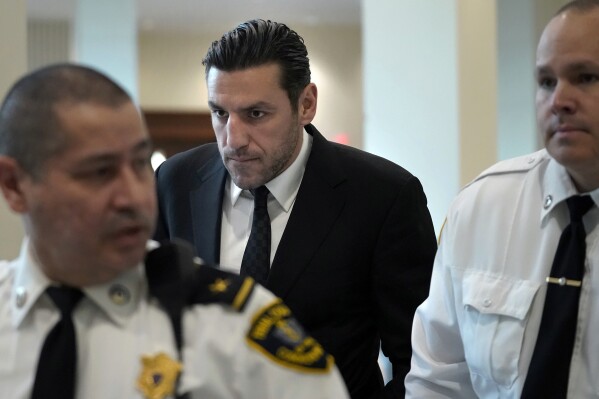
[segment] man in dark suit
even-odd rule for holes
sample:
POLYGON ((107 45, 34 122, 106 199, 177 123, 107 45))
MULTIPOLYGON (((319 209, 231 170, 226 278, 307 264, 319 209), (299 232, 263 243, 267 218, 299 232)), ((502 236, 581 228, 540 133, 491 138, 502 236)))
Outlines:
POLYGON ((283 24, 255 19, 242 24, 213 43, 204 59, 209 101, 217 143, 205 145, 174 156, 157 170, 160 215, 156 235, 157 239, 178 237, 193 242, 199 256, 206 261, 252 275, 253 271, 245 266, 244 251, 252 230, 255 188, 267 186, 271 237, 269 241, 270 268, 262 278, 264 285, 286 301, 296 316, 323 346, 333 354, 353 398, 389 398, 404 397, 403 380, 409 368, 411 354, 410 331, 415 308, 427 297, 436 241, 423 190, 418 179, 402 168, 384 159, 353 148, 329 142, 310 124, 316 113, 317 88, 310 80, 310 68, 303 39, 283 24), (385 388, 377 360, 380 345, 393 365, 393 379, 385 388))

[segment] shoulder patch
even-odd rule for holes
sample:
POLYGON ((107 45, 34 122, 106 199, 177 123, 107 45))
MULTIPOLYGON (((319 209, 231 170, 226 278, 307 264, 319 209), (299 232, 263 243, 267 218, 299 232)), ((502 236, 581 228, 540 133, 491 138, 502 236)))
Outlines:
POLYGON ((244 277, 219 269, 207 265, 203 265, 198 268, 197 275, 198 280, 196 284, 197 289, 194 295, 193 304, 204 304, 219 303, 228 305, 238 311, 243 310, 253 290, 255 283, 251 277, 244 277))
POLYGON ((291 311, 281 300, 278 299, 269 305, 261 309, 253 316, 251 326, 246 336, 247 341, 250 346, 276 363, 282 366, 303 372, 318 373, 328 373, 334 363, 333 357, 324 351, 323 347, 312 337, 307 334, 296 319, 292 316, 291 311))

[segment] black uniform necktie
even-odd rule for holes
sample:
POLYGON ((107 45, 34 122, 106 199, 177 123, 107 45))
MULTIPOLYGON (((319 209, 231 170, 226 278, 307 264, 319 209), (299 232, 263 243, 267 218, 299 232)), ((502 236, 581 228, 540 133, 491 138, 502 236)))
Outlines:
POLYGON ((49 287, 46 291, 60 311, 62 317, 46 336, 40 355, 31 399, 72 399, 75 395, 75 386, 76 364, 77 359, 75 330, 71 315, 73 310, 83 295, 79 289, 64 287, 49 287))
POLYGON ((562 232, 552 267, 551 276, 547 278, 548 286, 539 332, 523 390, 522 398, 566 398, 570 366, 576 330, 579 300, 582 281, 584 273, 584 265, 586 254, 586 234, 582 218, 585 213, 592 207, 593 202, 590 196, 573 196, 566 200, 570 214, 570 223, 562 232))
POLYGON ((270 264, 271 230, 270 221, 267 206, 267 199, 269 191, 265 186, 261 186, 251 191, 254 197, 254 208, 252 226, 250 236, 244 253, 240 271, 242 275, 247 275, 252 277, 259 283, 264 285, 269 274, 270 264))

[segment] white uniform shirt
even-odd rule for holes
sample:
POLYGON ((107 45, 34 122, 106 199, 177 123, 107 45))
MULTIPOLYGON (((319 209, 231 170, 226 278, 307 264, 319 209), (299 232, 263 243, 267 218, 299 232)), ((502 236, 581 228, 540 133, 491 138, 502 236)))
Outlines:
MULTIPOLYGON (((429 297, 416 311, 412 334, 413 352, 411 370, 406 378, 407 398, 519 398, 528 370, 540 324, 547 287, 545 279, 549 274, 562 230, 570 221, 565 199, 577 193, 565 169, 542 150, 531 155, 501 162, 486 171, 460 193, 450 209, 445 226, 440 235, 440 245, 436 256, 429 297)), ((585 271, 580 300, 577 330, 568 386, 568 398, 599 398, 599 268, 599 208, 593 207, 583 218, 587 235, 587 251, 585 271)), ((599 189, 590 193, 595 203, 599 203, 599 189)))
MULTIPOLYGON (((327 372, 308 373, 283 365, 246 337, 251 324, 265 308, 278 301, 271 293, 259 286, 255 286, 243 310, 239 311, 222 304, 196 305, 184 314, 183 372, 179 392, 192 392, 190 398, 215 399, 250 398, 254 399, 277 398, 346 398, 347 394, 341 378, 334 365, 327 372)), ((77 397, 88 399, 135 399, 144 397, 137 386, 141 378, 156 369, 162 372, 177 356, 171 324, 166 314, 154 300, 148 300, 144 269, 142 265, 108 284, 84 289, 85 296, 72 314, 77 334, 78 354, 77 397), (152 365, 151 359, 163 353, 169 361, 152 365)), ((11 262, 0 262, 0 382, 0 398, 25 399, 30 397, 39 355, 45 336, 59 318, 59 312, 44 291, 50 283, 32 257, 26 239, 18 259, 11 262)))

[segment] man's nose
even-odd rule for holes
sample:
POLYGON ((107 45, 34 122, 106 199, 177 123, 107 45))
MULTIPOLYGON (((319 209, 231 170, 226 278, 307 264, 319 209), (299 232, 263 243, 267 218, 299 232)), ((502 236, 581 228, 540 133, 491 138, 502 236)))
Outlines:
POLYGON ((227 146, 234 149, 239 149, 244 147, 248 145, 249 141, 245 124, 241 118, 235 114, 231 114, 228 119, 226 127, 227 141, 227 146))
POLYGON ((136 170, 134 167, 128 166, 122 168, 116 180, 113 195, 113 203, 118 208, 135 208, 145 203, 150 195, 154 195, 153 182, 153 176, 151 172, 136 170))
POLYGON ((551 106, 553 114, 567 114, 575 112, 576 108, 576 88, 568 83, 563 81, 559 81, 556 85, 553 91, 551 101, 551 106))

